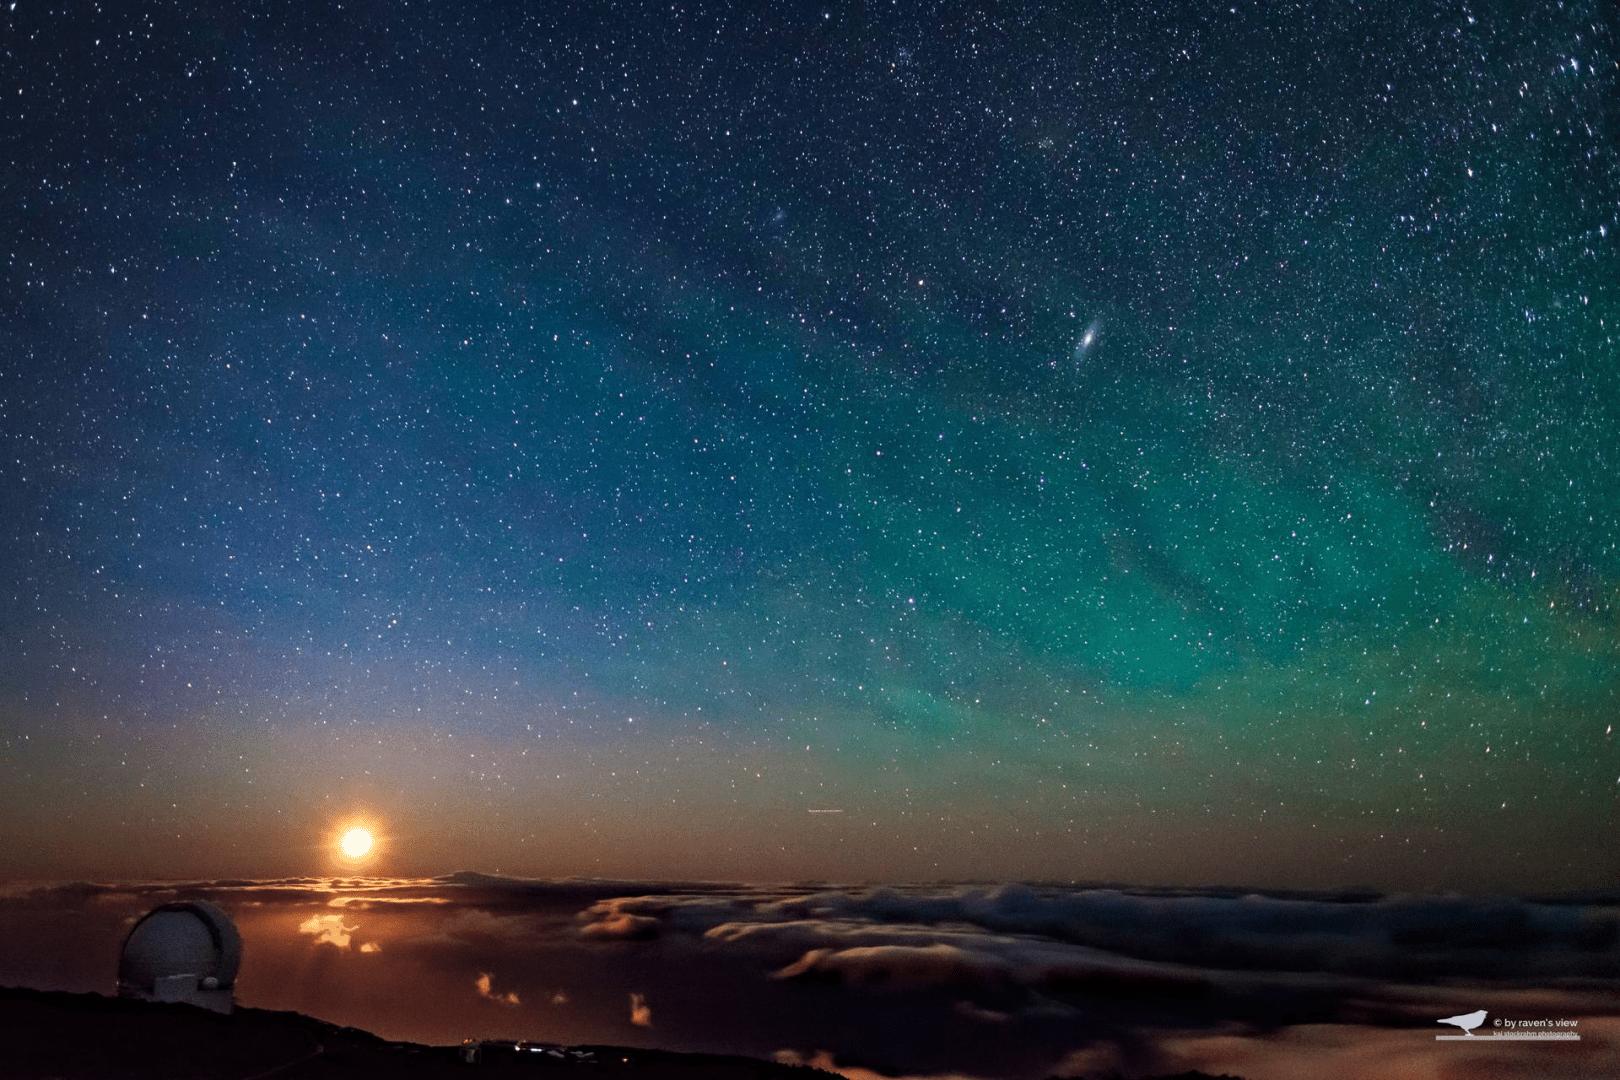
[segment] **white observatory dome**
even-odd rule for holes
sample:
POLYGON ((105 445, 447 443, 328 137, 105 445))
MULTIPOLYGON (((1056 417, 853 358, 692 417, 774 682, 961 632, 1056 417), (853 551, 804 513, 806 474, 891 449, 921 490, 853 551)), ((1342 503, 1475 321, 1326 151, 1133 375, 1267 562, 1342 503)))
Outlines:
POLYGON ((137 922, 126 938, 118 970, 118 996, 158 1001, 187 1002, 222 1012, 231 1012, 233 986, 240 965, 241 941, 233 922, 221 908, 204 900, 165 904, 154 909, 137 922))

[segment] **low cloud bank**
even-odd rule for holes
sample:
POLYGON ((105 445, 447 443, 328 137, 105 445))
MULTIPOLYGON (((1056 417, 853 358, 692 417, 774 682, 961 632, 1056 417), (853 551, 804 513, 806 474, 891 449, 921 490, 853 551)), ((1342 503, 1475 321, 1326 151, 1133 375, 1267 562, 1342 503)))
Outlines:
POLYGON ((1620 911, 1613 906, 1467 896, 1276 895, 1023 886, 849 889, 507 879, 465 873, 435 880, 232 881, 59 886, 0 896, 0 983, 109 991, 118 943, 140 911, 180 896, 212 899, 234 914, 247 946, 238 997, 246 1004, 295 1009, 393 1037, 443 1043, 474 1036, 640 1045, 816 1062, 848 1076, 1027 1078, 1201 1071, 1247 1077, 1443 1075, 1533 1076, 1547 1070, 1620 1080, 1620 911), (1437 1041, 1438 1019, 1482 1009, 1493 1019, 1572 1018, 1582 1039, 1553 1046, 1495 1040, 1437 1041))
POLYGON ((515 992, 496 992, 493 988, 493 982, 491 974, 487 972, 481 972, 475 981, 475 986, 480 996, 506 1006, 515 1007, 521 1005, 521 1000, 515 992))

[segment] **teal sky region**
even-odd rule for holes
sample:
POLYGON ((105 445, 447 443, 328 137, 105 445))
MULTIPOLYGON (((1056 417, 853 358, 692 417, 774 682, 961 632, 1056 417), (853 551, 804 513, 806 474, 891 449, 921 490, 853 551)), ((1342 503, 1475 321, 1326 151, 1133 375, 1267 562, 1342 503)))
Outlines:
POLYGON ((1620 375, 1615 13, 1605 5, 1017 5, 994 14, 974 7, 347 4, 343 9, 163 3, 132 10, 22 2, 6 12, 0 94, 0 807, 7 877, 315 873, 339 822, 365 818, 385 837, 376 869, 757 879, 988 879, 1524 891, 1612 883, 1620 780, 1620 375))

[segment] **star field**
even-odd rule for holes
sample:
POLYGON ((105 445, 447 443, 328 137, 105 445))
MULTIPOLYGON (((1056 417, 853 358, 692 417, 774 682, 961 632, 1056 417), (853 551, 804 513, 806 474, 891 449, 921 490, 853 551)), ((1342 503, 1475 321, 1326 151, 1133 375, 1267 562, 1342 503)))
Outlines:
POLYGON ((970 9, 445 4, 49 6, 22 0, 7 11, 0 79, 0 822, 30 839, 0 861, 4 875, 303 873, 335 816, 363 810, 385 824, 399 873, 468 869, 696 877, 989 878, 1481 889, 1576 888, 1613 879, 1620 701, 1620 393, 1616 21, 1605 4, 1176 7, 970 9))

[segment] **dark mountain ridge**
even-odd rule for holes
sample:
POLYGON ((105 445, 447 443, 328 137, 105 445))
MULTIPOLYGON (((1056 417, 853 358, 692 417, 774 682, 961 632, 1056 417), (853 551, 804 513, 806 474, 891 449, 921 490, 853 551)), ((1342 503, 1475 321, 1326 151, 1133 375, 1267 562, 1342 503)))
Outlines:
MULTIPOLYGON (((552 1044, 489 1041, 457 1047, 390 1041, 360 1029, 335 1025, 294 1012, 239 1007, 229 1016, 187 1004, 150 1002, 99 995, 0 987, 0 1074, 12 1080, 358 1080, 382 1077, 397 1080, 528 1076, 562 1073, 585 1080, 813 1080, 834 1075, 815 1068, 743 1057, 604 1046, 565 1047, 552 1044)), ((1239 1080, 1193 1072, 1162 1080, 1239 1080)))

